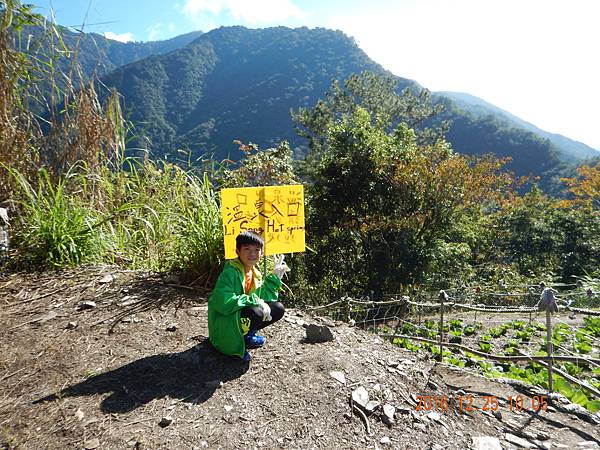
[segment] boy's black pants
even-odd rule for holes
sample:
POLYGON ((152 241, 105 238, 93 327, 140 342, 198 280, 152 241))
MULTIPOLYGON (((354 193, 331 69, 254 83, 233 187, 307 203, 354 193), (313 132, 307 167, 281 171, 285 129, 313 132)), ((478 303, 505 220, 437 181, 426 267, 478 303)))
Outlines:
POLYGON ((268 306, 270 307, 272 320, 267 322, 263 320, 263 310, 258 306, 247 307, 242 309, 240 315, 241 328, 244 335, 248 333, 244 329, 248 327, 248 319, 249 321, 249 332, 254 332, 278 321, 284 316, 285 309, 281 302, 267 302, 268 306))

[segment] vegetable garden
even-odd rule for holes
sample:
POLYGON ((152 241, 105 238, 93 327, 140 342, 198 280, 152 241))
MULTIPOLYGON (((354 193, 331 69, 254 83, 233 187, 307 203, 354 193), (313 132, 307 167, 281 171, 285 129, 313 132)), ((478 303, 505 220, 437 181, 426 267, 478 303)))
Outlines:
POLYGON ((598 307, 600 296, 582 282, 578 285, 555 285, 561 292, 557 293, 560 310, 551 315, 551 344, 549 357, 548 349, 546 313, 536 307, 541 288, 527 285, 525 293, 484 293, 477 287, 476 292, 462 291, 449 298, 444 292, 441 303, 426 301, 437 295, 413 293, 414 301, 407 296, 382 302, 346 298, 317 309, 325 309, 329 315, 369 329, 391 340, 394 344, 411 351, 429 355, 444 363, 475 371, 487 377, 515 379, 545 390, 556 392, 593 412, 600 411, 600 311, 598 307), (549 369, 552 374, 550 386, 549 369))

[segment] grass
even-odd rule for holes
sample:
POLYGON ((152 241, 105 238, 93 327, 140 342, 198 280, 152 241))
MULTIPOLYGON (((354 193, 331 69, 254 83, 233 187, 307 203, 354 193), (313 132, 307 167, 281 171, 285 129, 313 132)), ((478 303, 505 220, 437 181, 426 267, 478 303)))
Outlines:
POLYGON ((117 263, 134 268, 141 268, 159 271, 186 271, 197 279, 205 282, 212 278, 221 263, 223 241, 221 219, 217 195, 209 179, 205 174, 200 177, 172 163, 127 159, 118 171, 105 166, 99 172, 82 163, 74 166, 65 174, 53 181, 48 172, 42 169, 35 184, 28 181, 24 175, 15 170, 9 170, 18 187, 17 202, 22 213, 17 220, 15 239, 21 258, 32 264, 56 268, 91 262, 117 263))

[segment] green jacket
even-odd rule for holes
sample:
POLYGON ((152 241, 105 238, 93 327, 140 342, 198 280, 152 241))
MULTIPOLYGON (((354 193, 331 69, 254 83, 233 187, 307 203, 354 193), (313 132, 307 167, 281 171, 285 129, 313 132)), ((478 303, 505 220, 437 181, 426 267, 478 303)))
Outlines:
POLYGON ((240 310, 248 306, 258 305, 260 298, 266 302, 273 302, 278 300, 278 291, 282 284, 280 279, 273 274, 268 275, 264 281, 260 272, 254 267, 254 284, 249 294, 244 294, 244 268, 239 259, 227 261, 208 300, 208 320, 209 338, 213 346, 222 353, 229 355, 236 355, 242 358, 246 349, 240 325, 240 310))

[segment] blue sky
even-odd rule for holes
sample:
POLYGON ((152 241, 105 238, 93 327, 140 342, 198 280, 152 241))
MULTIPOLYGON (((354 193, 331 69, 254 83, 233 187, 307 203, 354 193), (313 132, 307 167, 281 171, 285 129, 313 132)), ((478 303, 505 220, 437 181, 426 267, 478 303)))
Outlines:
POLYGON ((32 0, 40 14, 54 17, 59 24, 104 34, 114 39, 142 41, 167 39, 194 30, 208 31, 219 26, 242 25, 253 28, 283 25, 293 27, 302 26, 338 29, 355 38, 360 47, 374 60, 397 75, 415 80, 428 89, 464 92, 477 96, 526 120, 547 131, 558 133, 600 149, 599 113, 600 101, 600 65, 598 58, 600 43, 600 0, 299 0, 110 0, 32 0))

